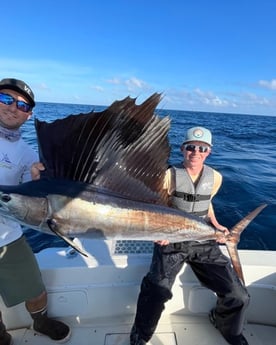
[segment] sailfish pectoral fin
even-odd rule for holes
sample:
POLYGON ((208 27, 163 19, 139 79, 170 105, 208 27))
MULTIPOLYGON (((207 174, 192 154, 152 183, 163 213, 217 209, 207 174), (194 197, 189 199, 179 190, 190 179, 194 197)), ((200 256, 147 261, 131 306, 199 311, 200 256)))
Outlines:
POLYGON ((234 226, 230 231, 230 235, 227 236, 226 245, 233 267, 241 281, 245 284, 244 276, 243 274, 242 267, 239 256, 237 246, 239 242, 240 238, 240 236, 243 231, 249 224, 249 223, 268 205, 265 204, 261 205, 251 212, 234 226))
POLYGON ((88 255, 83 251, 71 240, 65 236, 59 233, 56 222, 52 219, 48 219, 47 222, 47 224, 49 228, 52 232, 63 240, 74 249, 81 254, 86 257, 88 257, 88 255))

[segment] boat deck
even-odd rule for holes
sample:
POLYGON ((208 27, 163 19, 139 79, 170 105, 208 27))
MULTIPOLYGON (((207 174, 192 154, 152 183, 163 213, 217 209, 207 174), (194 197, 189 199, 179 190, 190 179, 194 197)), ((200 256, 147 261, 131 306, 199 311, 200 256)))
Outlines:
MULTIPOLYGON (((153 345, 226 345, 228 344, 214 327, 210 323, 207 316, 185 317, 180 317, 176 316, 169 319, 163 317, 160 322, 156 332, 148 344, 153 345)), ((129 332, 132 325, 131 320, 118 318, 107 320, 96 321, 87 320, 80 325, 76 320, 63 318, 71 327, 72 331, 71 338, 66 344, 71 345, 129 345, 129 332)), ((275 344, 276 334, 276 327, 253 324, 246 324, 243 333, 248 341, 249 345, 271 345, 275 344)), ((37 334, 34 330, 23 328, 9 332, 13 335, 14 345, 49 345, 54 342, 44 336, 37 334)))
MULTIPOLYGON (((37 257, 48 294, 48 316, 64 321, 71 327, 72 333, 67 345, 129 345, 129 333, 131 329, 136 309, 136 304, 142 278, 148 271, 151 257, 151 253, 144 253, 140 245, 136 243, 134 250, 136 254, 124 253, 125 249, 120 246, 115 251, 113 243, 106 241, 94 241, 85 241, 85 249, 94 254, 86 258, 69 249, 59 248, 50 248, 37 254, 37 257)), ((148 345, 228 345, 217 329, 213 327, 208 318, 208 313, 216 305, 216 297, 214 293, 201 286, 189 266, 185 264, 176 279, 173 289, 173 298, 167 302, 156 331, 148 345)), ((253 251, 241 250, 240 254, 246 283, 251 299, 246 315, 246 321, 243 332, 248 341, 249 345, 272 345, 276 343, 276 252, 268 251, 253 251)), ((0 298, 0 308, 6 325, 14 340, 14 345, 49 345, 55 343, 46 337, 38 334, 31 329, 32 321, 23 304, 7 309, 0 298)))

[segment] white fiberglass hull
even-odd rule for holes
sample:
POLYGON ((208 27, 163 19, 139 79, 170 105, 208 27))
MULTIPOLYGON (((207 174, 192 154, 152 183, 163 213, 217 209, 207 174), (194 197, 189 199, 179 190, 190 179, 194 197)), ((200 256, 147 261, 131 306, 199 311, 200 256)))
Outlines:
MULTIPOLYGON (((129 345, 129 334, 132 324, 136 308, 136 303, 142 278, 148 270, 151 258, 150 249, 151 243, 130 242, 130 252, 124 247, 125 241, 118 244, 112 241, 92 240, 77 241, 79 245, 83 245, 86 250, 94 255, 86 258, 66 248, 52 248, 44 250, 36 255, 40 266, 45 284, 48 291, 49 305, 49 315, 67 322, 72 327, 72 335, 67 345, 129 345), (142 253, 136 254, 137 250, 142 253)), ((156 332, 149 345, 182 345, 193 344, 220 345, 227 344, 219 333, 210 323, 208 319, 208 313, 217 301, 214 294, 201 286, 188 265, 184 265, 173 286, 173 298, 167 303, 156 332)), ((276 252, 270 251, 255 251, 239 250, 247 286, 252 299, 248 309, 244 333, 250 345, 271 345, 275 343, 276 335, 276 252)), ((23 344, 34 345, 49 345, 53 343, 46 337, 36 334, 31 328, 31 320, 23 304, 7 309, 0 299, 0 305, 6 325, 13 337, 15 345, 23 344)))

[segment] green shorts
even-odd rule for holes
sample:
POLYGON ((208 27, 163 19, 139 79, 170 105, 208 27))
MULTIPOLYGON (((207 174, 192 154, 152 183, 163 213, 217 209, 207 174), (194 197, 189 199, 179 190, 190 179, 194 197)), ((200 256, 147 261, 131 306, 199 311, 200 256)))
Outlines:
POLYGON ((10 307, 39 296, 45 289, 44 283, 43 283, 39 267, 31 248, 23 235, 21 238, 5 246, 0 248, 0 293, 4 302, 7 307, 10 307))

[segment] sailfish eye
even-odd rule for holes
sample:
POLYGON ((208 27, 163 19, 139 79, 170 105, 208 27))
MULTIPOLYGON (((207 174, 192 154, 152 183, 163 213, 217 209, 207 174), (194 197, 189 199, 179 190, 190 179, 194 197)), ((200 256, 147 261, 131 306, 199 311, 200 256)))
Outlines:
POLYGON ((9 202, 11 199, 10 195, 6 194, 3 194, 1 198, 2 201, 5 202, 9 202))

